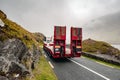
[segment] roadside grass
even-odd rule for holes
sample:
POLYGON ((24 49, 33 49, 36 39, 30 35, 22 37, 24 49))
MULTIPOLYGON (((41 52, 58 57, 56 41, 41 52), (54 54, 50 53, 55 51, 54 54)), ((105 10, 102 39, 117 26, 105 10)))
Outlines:
POLYGON ((26 79, 29 80, 58 80, 55 74, 54 73, 54 72, 47 61, 43 55, 40 57, 40 59, 37 65, 36 64, 36 68, 33 70, 33 75, 31 79, 26 79))
POLYGON ((81 56, 91 60, 96 62, 102 65, 107 66, 113 68, 115 68, 120 69, 120 66, 108 63, 97 59, 92 58, 85 56, 81 56))

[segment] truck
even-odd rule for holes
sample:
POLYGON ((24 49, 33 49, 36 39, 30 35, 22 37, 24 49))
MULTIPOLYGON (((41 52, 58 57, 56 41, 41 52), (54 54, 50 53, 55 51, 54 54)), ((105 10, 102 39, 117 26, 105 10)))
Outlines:
POLYGON ((80 57, 82 52, 82 28, 71 27, 71 31, 70 34, 71 32, 70 36, 71 34, 70 38, 71 39, 70 42, 69 46, 70 44, 69 48, 66 43, 66 26, 54 26, 54 33, 53 40, 50 40, 54 42, 45 43, 43 49, 44 47, 44 49, 48 54, 54 58, 67 58, 76 57, 80 57))

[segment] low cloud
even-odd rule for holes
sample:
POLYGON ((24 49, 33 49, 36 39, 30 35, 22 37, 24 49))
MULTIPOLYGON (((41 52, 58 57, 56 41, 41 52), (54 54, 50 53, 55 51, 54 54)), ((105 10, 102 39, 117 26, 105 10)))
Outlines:
MULTIPOLYGON (((49 36, 53 35, 53 26, 56 25, 66 25, 68 29, 72 26, 81 27, 86 30, 85 31, 84 34, 87 34, 83 36, 85 37, 89 37, 86 35, 89 35, 89 33, 88 31, 94 26, 85 26, 88 25, 90 22, 92 25, 91 21, 93 22, 98 18, 102 16, 106 16, 110 14, 113 14, 120 11, 120 4, 119 6, 120 0, 83 0, 11 0, 0 0, 0 9, 4 11, 10 19, 16 22, 21 25, 26 29, 32 32, 41 32, 47 36, 49 36)), ((99 25, 105 25, 103 24, 97 23, 94 27, 93 29, 97 29, 99 25)), ((98 38, 97 35, 94 35, 93 38, 98 38)), ((103 29, 104 31, 104 27, 100 27, 103 29)), ((104 35, 106 32, 105 30, 104 35)), ((111 23, 114 24, 114 23, 115 22, 111 23)), ((68 31, 67 33, 69 33, 68 31)), ((116 35, 115 37, 117 37, 116 35)))

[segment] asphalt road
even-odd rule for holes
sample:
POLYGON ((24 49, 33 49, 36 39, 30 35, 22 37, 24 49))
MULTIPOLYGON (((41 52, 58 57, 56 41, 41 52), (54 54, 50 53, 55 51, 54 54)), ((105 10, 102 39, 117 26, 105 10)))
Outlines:
POLYGON ((120 69, 118 69, 104 65, 99 63, 83 57, 79 58, 63 59, 53 59, 47 56, 46 57, 46 58, 49 62, 55 73, 58 78, 58 80, 120 80, 120 69))

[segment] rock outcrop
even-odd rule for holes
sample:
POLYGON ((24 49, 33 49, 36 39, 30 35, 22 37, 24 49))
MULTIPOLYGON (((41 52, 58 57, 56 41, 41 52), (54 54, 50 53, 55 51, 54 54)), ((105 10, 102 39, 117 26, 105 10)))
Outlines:
POLYGON ((2 19, 6 19, 7 17, 7 16, 4 12, 0 10, 0 18, 2 19))
POLYGON ((45 39, 45 35, 44 35, 41 33, 37 32, 32 34, 34 35, 37 42, 41 42, 41 40, 44 41, 45 39))
POLYGON ((24 77, 31 74, 31 68, 33 69, 35 67, 35 63, 39 60, 40 54, 40 50, 35 46, 34 45, 32 49, 28 49, 27 47, 21 40, 17 39, 13 38, 15 39, 10 39, 6 40, 3 42, 0 41, 0 73, 1 77, 0 75, 0 80, 2 79, 3 80, 9 80, 13 79, 17 77, 17 78, 24 77))
POLYGON ((12 21, 8 19, 6 14, 2 11, 0 9, 0 80, 23 80, 27 75, 31 75, 32 73, 32 69, 34 69, 40 57, 40 51, 39 46, 42 45, 43 41, 42 40, 42 36, 36 36, 30 32, 26 30, 21 26, 15 22, 12 21))

